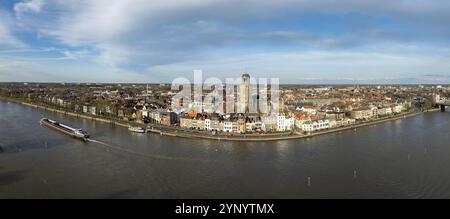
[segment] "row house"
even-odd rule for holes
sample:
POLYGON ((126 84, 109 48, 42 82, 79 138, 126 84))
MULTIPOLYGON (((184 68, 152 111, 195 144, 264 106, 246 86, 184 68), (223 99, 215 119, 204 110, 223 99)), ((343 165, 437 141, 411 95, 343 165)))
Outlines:
POLYGON ((378 107, 372 105, 369 107, 372 112, 372 116, 370 117, 374 118, 378 117, 378 107))
POLYGON ((329 120, 319 120, 315 121, 308 121, 303 123, 302 126, 302 130, 305 131, 309 132, 321 130, 326 129, 331 127, 330 122, 329 120))
POLYGON ((285 118, 287 117, 283 115, 279 115, 278 117, 277 115, 277 131, 285 131, 292 130, 295 124, 295 118, 285 118))
POLYGON ((351 125, 356 123, 356 120, 354 119, 346 118, 348 119, 334 120, 330 120, 330 127, 339 127, 351 125))
POLYGON ((203 120, 191 119, 192 120, 191 123, 191 127, 189 128, 196 129, 204 129, 204 124, 203 120))
MULTIPOLYGON (((161 125, 170 126, 177 123, 178 122, 177 115, 176 113, 172 112, 164 112, 160 113, 160 123, 161 125)), ((204 129, 204 124, 202 124, 202 129, 204 129)))
POLYGON ((246 124, 246 132, 251 132, 257 130, 256 125, 257 124, 253 121, 247 121, 246 124))
POLYGON ((296 118, 293 117, 285 119, 285 129, 289 131, 290 130, 292 130, 295 126, 295 119, 296 118))
POLYGON ((105 113, 109 114, 113 114, 113 110, 112 107, 108 106, 106 106, 105 109, 105 113))
POLYGON ((83 105, 83 108, 82 112, 84 113, 88 113, 89 111, 89 107, 85 105, 84 107, 83 105))
POLYGON ((401 113, 403 110, 403 105, 398 104, 393 106, 392 105, 392 109, 393 113, 401 113))
POLYGON ((143 123, 143 120, 142 111, 135 111, 137 112, 133 112, 132 117, 135 121, 139 123, 143 123))
POLYGON ((123 109, 118 109, 118 114, 117 114, 119 118, 124 118, 125 117, 125 113, 123 109))
POLYGON ((99 115, 100 111, 96 106, 88 106, 84 105, 82 111, 83 113, 88 114, 95 115, 99 115))
POLYGON ((145 105, 144 105, 141 110, 143 118, 144 117, 149 117, 149 112, 150 112, 145 105))
POLYGON ((62 107, 67 107, 68 103, 68 101, 63 100, 65 99, 57 98, 55 104, 62 107))
POLYGON ((250 121, 246 122, 246 130, 247 132, 260 131, 262 126, 262 122, 258 121, 257 122, 253 121, 250 121))
POLYGON ((223 131, 226 132, 231 132, 229 133, 233 132, 233 128, 237 129, 237 123, 230 121, 225 121, 223 127, 223 131), (236 124, 233 124, 234 123, 236 124))
POLYGON ((235 133, 239 133, 241 134, 246 133, 246 127, 245 120, 241 118, 237 119, 229 119, 224 121, 223 124, 223 130, 224 132, 235 133))
POLYGON ((212 131, 213 130, 218 131, 222 131, 223 129, 223 123, 221 123, 217 117, 213 117, 211 118, 206 118, 205 121, 205 129, 208 130, 212 131))
POLYGON ((207 118, 206 120, 205 118, 204 124, 204 128, 207 130, 212 130, 211 127, 211 120, 207 118))
POLYGON ((312 106, 306 105, 302 107, 299 110, 299 111, 304 112, 308 114, 312 115, 316 114, 318 110, 316 110, 318 109, 312 106))
POLYGON ((261 119, 261 130, 265 132, 276 131, 278 127, 277 122, 277 116, 273 115, 269 114, 271 115, 262 116, 261 119))
POLYGON ((277 131, 283 131, 287 130, 285 128, 285 117, 284 115, 281 115, 277 116, 277 131))
POLYGON ((373 118, 373 111, 369 108, 361 108, 357 109, 353 109, 352 113, 351 111, 351 116, 353 119, 360 120, 373 118))
POLYGON ((325 118, 331 120, 340 120, 345 118, 345 112, 328 112, 325 114, 325 118))
POLYGON ((378 115, 381 116, 385 116, 390 115, 394 112, 392 112, 392 108, 390 107, 382 107, 378 108, 378 115))
POLYGON ((144 116, 144 114, 142 115, 149 119, 151 123, 160 124, 161 124, 161 112, 158 110, 154 110, 150 111, 146 111, 144 116))
POLYGON ((301 125, 305 122, 307 121, 311 121, 311 117, 306 113, 300 112, 296 112, 295 114, 294 112, 295 118, 295 119, 294 123, 296 128, 301 129, 301 125))
POLYGON ((180 118, 180 123, 179 123, 181 128, 189 128, 187 129, 193 128, 193 119, 190 117, 186 115, 181 117, 180 118))
POLYGON ((75 103, 74 110, 75 112, 79 112, 81 109, 80 105, 76 104, 75 103))
POLYGON ((180 116, 179 120, 179 124, 181 128, 195 129, 202 130, 206 130, 213 131, 211 130, 222 131, 223 129, 223 123, 222 126, 217 117, 209 118, 206 116, 199 114, 189 113, 191 114, 187 114, 180 116))
POLYGON ((246 131, 247 126, 246 128, 246 122, 244 118, 239 118, 237 121, 237 133, 242 133, 240 134, 246 133, 247 129, 246 131))

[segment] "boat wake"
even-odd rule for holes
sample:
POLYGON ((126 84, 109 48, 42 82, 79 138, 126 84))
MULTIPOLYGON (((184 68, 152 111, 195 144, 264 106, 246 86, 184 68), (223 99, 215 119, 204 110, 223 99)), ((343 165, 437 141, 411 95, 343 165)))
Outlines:
POLYGON ((104 142, 92 139, 86 139, 86 141, 94 143, 99 144, 108 148, 123 152, 137 156, 145 157, 155 159, 174 160, 196 161, 203 161, 199 159, 183 158, 179 157, 175 157, 160 155, 151 154, 143 153, 138 152, 127 149, 109 144, 104 142))

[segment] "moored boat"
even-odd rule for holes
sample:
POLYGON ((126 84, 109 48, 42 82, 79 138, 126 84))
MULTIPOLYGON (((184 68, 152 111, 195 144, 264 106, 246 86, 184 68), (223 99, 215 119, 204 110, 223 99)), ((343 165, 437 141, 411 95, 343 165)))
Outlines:
POLYGON ((146 129, 142 127, 132 127, 128 128, 129 131, 137 133, 145 133, 146 131, 146 129))

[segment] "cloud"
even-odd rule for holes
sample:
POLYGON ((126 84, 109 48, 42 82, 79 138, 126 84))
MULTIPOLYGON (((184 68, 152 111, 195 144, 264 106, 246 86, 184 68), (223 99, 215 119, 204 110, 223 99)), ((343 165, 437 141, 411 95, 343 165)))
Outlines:
POLYGON ((157 64, 189 58, 189 53, 200 52, 205 48, 220 48, 245 44, 261 45, 282 44, 287 45, 320 46, 326 49, 351 47, 369 45, 374 42, 388 40, 400 42, 406 39, 425 37, 432 34, 436 37, 448 38, 450 34, 444 31, 450 18, 450 4, 445 1, 375 1, 353 1, 349 0, 337 1, 326 0, 318 1, 304 1, 282 0, 274 2, 267 0, 254 1, 220 0, 213 1, 199 0, 177 1, 173 0, 159 1, 132 0, 128 1, 110 0, 82 0, 72 1, 48 0, 51 13, 60 12, 59 16, 49 21, 45 18, 38 29, 43 35, 56 39, 66 45, 73 47, 95 47, 104 58, 111 55, 120 56, 118 65, 124 64, 124 60, 140 60, 147 54, 150 64, 157 64), (293 29, 295 25, 284 28, 252 29, 242 25, 246 23, 251 24, 271 23, 272 19, 281 23, 292 18, 317 14, 331 14, 344 15, 355 13, 369 16, 382 16, 403 22, 419 24, 428 21, 427 25, 420 25, 430 31, 402 30, 395 27, 385 30, 380 30, 373 24, 360 21, 349 21, 348 24, 358 30, 330 36, 293 29), (181 54, 174 48, 188 50, 187 54, 181 54), (154 54, 160 54, 161 60, 155 59, 154 54), (122 53, 126 50, 132 50, 133 53, 122 53), (173 60, 167 59, 174 52, 173 60))
POLYGON ((26 0, 28 1, 23 1, 19 2, 14 5, 14 10, 17 16, 18 15, 28 12, 38 13, 40 12, 44 2, 43 0, 26 0))
MULTIPOLYGON (((156 1, 142 0, 28 0, 18 2, 14 7, 17 20, 29 34, 36 34, 41 41, 50 42, 49 47, 61 47, 64 57, 75 61, 86 60, 119 72, 138 72, 161 76, 161 72, 191 72, 191 67, 208 68, 217 72, 241 71, 247 67, 254 67, 255 71, 277 73, 278 68, 287 75, 289 66, 293 75, 297 73, 293 69, 325 75, 346 71, 357 75, 366 68, 375 69, 384 72, 405 74, 422 71, 422 75, 429 72, 419 64, 429 67, 436 73, 448 74, 438 67, 447 67, 434 53, 439 50, 440 56, 449 56, 450 41, 450 30, 447 26, 450 21, 450 2, 438 0, 375 0, 369 1, 337 0, 187 0, 183 1, 175 0, 156 1), (310 59, 320 54, 320 61, 310 59), (417 62, 412 65, 403 60, 417 62), (437 67, 429 65, 434 62, 438 63, 437 67), (415 71, 411 66, 418 67, 415 71), (417 59, 424 56, 424 60, 417 59)), ((20 41, 9 32, 2 34, 0 20, 0 37, 9 38, 9 44, 21 45, 20 41)), ((378 72, 370 71, 374 75, 387 78, 378 72)), ((355 78, 349 73, 348 78, 355 78)))
POLYGON ((85 82, 127 83, 128 82, 141 82, 140 76, 132 71, 125 71, 112 68, 101 68, 80 62, 76 63, 66 63, 62 64, 59 60, 56 65, 51 63, 52 61, 39 62, 35 60, 12 60, 8 58, 0 58, 0 81, 5 82, 74 82, 78 83, 85 82))
POLYGON ((4 47, 23 48, 27 45, 13 35, 11 26, 9 23, 10 19, 6 16, 2 15, 0 10, 0 49, 2 46, 4 47))
MULTIPOLYGON (((406 79, 413 77, 417 80, 429 80, 430 78, 421 74, 424 72, 433 73, 439 75, 450 75, 450 64, 447 60, 420 55, 401 54, 391 53, 381 53, 321 51, 310 51, 308 52, 285 52, 263 53, 247 55, 239 55, 231 58, 227 57, 223 57, 210 60, 208 62, 194 61, 175 63, 150 67, 148 70, 151 74, 164 81, 170 81, 176 77, 191 76, 192 74, 186 69, 202 69, 206 77, 210 77, 219 75, 223 79, 227 77, 236 77, 246 70, 252 72, 252 76, 257 77, 279 77, 282 83, 305 83, 304 78, 313 78, 316 82, 337 81, 346 78, 346 81, 363 81, 370 82, 395 80, 406 79)), ((444 81, 450 82, 448 78, 444 81)))

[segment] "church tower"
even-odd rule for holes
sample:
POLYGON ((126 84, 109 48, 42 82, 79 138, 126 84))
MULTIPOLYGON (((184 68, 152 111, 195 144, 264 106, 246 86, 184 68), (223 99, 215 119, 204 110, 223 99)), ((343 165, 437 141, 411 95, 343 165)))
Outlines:
POLYGON ((247 73, 246 73, 242 75, 241 96, 242 98, 241 103, 245 114, 249 112, 249 104, 250 80, 250 75, 247 73))

